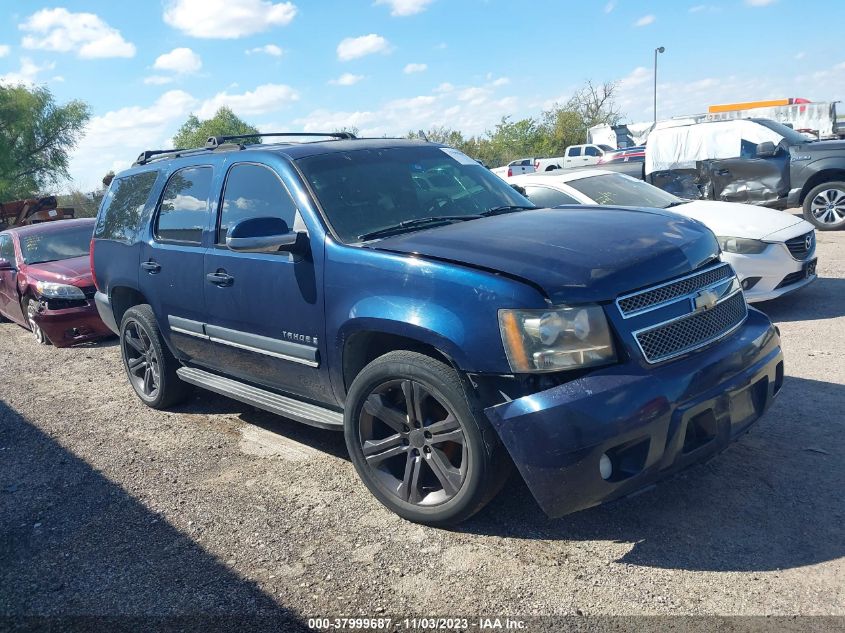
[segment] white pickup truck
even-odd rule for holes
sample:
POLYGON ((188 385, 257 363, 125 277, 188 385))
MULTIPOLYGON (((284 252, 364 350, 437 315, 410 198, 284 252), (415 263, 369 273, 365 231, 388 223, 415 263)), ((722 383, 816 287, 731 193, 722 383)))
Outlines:
POLYGON ((534 163, 535 171, 540 172, 551 171, 557 169, 565 169, 592 165, 596 164, 605 152, 614 150, 609 146, 605 145, 587 144, 567 146, 563 156, 548 158, 536 159, 534 163))
POLYGON ((512 161, 505 166, 494 168, 491 171, 499 177, 504 178, 516 176, 535 172, 535 166, 536 159, 532 158, 523 158, 512 161))

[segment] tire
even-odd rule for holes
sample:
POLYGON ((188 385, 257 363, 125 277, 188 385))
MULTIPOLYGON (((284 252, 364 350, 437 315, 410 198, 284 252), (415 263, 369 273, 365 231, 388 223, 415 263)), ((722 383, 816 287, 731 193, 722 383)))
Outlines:
POLYGON ((23 310, 26 317, 29 328, 33 335, 36 341, 40 345, 50 345, 51 343, 47 336, 34 320, 34 316, 37 312, 37 307, 38 303, 33 297, 27 297, 23 303, 23 310))
POLYGON ((845 181, 830 181, 816 186, 806 195, 803 205, 803 217, 821 231, 845 229, 845 181))
POLYGON ((456 371, 442 362, 417 352, 395 351, 378 358, 365 367, 355 379, 349 390, 344 422, 345 439, 353 465, 367 488, 388 509, 410 521, 435 526, 453 525, 469 518, 490 501, 506 482, 512 466, 509 456, 481 410, 470 403, 460 377, 456 371))
POLYGON ((165 409, 186 399, 191 390, 189 386, 178 378, 176 371, 180 365, 163 341, 152 310, 149 305, 141 304, 128 309, 121 320, 120 329, 120 347, 124 368, 131 385, 140 399, 148 406, 155 409, 165 409))

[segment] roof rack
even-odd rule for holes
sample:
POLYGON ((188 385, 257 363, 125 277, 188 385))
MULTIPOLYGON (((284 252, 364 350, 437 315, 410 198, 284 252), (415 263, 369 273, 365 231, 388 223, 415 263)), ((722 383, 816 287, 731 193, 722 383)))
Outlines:
POLYGON ((230 143, 229 141, 259 137, 327 137, 339 140, 349 140, 357 138, 354 134, 347 132, 332 132, 328 133, 308 132, 287 132, 283 133, 260 133, 236 135, 214 136, 209 137, 204 147, 190 148, 182 148, 162 150, 146 150, 139 155, 133 166, 147 164, 153 160, 185 156, 211 151, 228 151, 244 149, 244 145, 237 143, 230 143))
POLYGON ((281 133, 261 133, 236 135, 214 136, 209 137, 206 144, 205 148, 215 148, 227 141, 257 137, 327 137, 334 138, 338 140, 347 140, 356 139, 355 135, 349 132, 331 132, 327 133, 309 132, 285 132, 281 133))

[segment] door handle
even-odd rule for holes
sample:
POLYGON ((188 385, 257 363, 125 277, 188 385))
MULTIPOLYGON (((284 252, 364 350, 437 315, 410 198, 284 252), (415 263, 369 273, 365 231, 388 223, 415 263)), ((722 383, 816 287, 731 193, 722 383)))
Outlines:
POLYGON ((207 281, 211 283, 220 287, 227 287, 232 285, 234 281, 234 277, 228 274, 224 271, 219 271, 207 274, 206 277, 207 281))
POLYGON ((146 271, 150 274, 155 274, 161 271, 161 265, 151 259, 150 261, 144 262, 140 265, 142 269, 146 271))
POLYGON ((715 171, 716 175, 721 176, 727 176, 731 175, 731 174, 730 170, 726 169, 720 169, 715 171))

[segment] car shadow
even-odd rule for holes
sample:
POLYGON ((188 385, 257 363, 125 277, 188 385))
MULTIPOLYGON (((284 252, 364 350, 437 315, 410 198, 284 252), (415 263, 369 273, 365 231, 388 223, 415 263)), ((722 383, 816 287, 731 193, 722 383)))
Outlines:
POLYGON ((187 536, 145 506, 82 459, 65 449, 0 399, 0 617, 0 630, 178 630, 183 631, 254 630, 308 631, 298 616, 261 590, 255 583, 238 576, 187 536))
POLYGON ((845 441, 845 422, 839 414, 845 394, 843 385, 789 377, 780 396, 758 425, 721 455, 664 481, 638 495, 550 521, 537 506, 520 477, 514 475, 506 488, 487 508, 457 529, 465 532, 521 539, 584 541, 608 540, 632 545, 630 550, 617 561, 640 566, 673 569, 719 571, 767 571, 805 566, 835 560, 845 555, 845 470, 841 467, 845 441))
POLYGON ((764 312, 775 322, 790 322, 827 319, 832 319, 845 315, 845 279, 839 278, 819 278, 807 286, 794 292, 770 301, 752 304, 756 308, 764 312))
POLYGON ((297 422, 215 393, 197 389, 195 395, 187 402, 172 409, 173 411, 190 415, 203 415, 226 414, 236 417, 243 422, 260 428, 283 437, 311 447, 325 453, 348 461, 349 457, 345 444, 343 433, 334 430, 324 429, 297 422))

